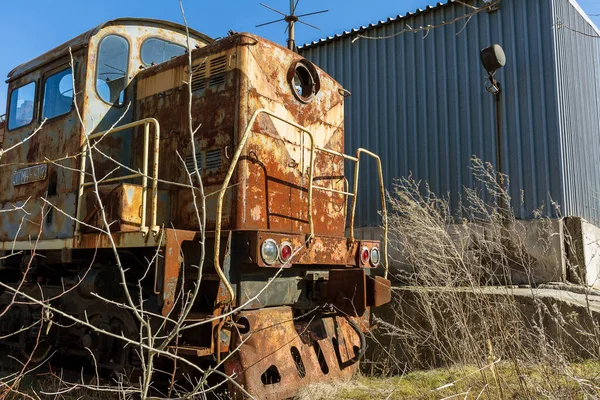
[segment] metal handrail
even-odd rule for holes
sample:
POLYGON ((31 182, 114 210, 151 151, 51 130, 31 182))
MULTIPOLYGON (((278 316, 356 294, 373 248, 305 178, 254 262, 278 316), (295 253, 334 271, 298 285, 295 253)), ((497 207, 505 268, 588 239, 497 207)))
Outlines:
POLYGON ((389 272, 388 255, 388 230, 387 207, 385 200, 385 194, 382 167, 381 160, 379 156, 363 148, 358 149, 355 157, 324 148, 316 146, 315 149, 332 155, 341 157, 344 159, 355 162, 355 171, 353 192, 342 191, 318 186, 313 186, 313 188, 349 196, 353 197, 350 219, 350 239, 353 243, 355 239, 354 234, 354 223, 358 192, 358 185, 360 166, 360 155, 363 153, 375 159, 378 165, 378 170, 381 202, 382 206, 382 217, 384 229, 383 246, 385 276, 386 280, 389 272))
POLYGON ((382 208, 382 217, 384 228, 383 253, 384 253, 384 267, 385 271, 384 278, 387 278, 389 270, 388 257, 388 227, 387 208, 385 200, 385 194, 383 176, 381 160, 379 156, 363 148, 358 148, 356 158, 356 167, 354 173, 354 193, 350 221, 350 237, 351 241, 354 241, 354 223, 357 198, 359 174, 360 162, 360 155, 363 153, 373 158, 377 161, 379 178, 380 193, 382 208))
POLYGON ((220 239, 222 220, 222 209, 225 193, 255 121, 259 114, 266 114, 298 129, 308 135, 310 139, 310 159, 308 193, 308 204, 309 208, 308 217, 310 235, 309 233, 308 241, 314 237, 313 211, 312 207, 313 189, 323 190, 346 195, 353 197, 351 220, 350 240, 354 242, 354 218, 357 198, 360 155, 363 153, 377 159, 381 194, 384 231, 384 257, 385 279, 388 274, 388 232, 387 211, 385 199, 381 161, 377 155, 363 148, 359 148, 355 157, 324 148, 315 146, 314 137, 310 131, 300 125, 279 116, 264 108, 256 110, 250 119, 246 127, 231 161, 227 174, 219 191, 217 203, 215 231, 214 264, 216 272, 225 285, 230 295, 230 301, 234 302, 235 294, 228 280, 225 276, 220 265, 220 239), (332 189, 313 185, 314 154, 315 150, 338 156, 356 163, 354 186, 354 193, 332 189))
POLYGON ((230 302, 234 302, 235 294, 228 280, 225 276, 220 266, 220 238, 222 219, 222 207, 225 193, 249 135, 258 115, 265 114, 297 128, 305 133, 309 136, 311 143, 310 161, 308 185, 308 199, 309 211, 308 216, 310 235, 309 233, 308 241, 314 237, 314 229, 312 215, 312 195, 313 181, 312 177, 314 165, 314 151, 315 149, 314 138, 310 131, 300 125, 281 117, 266 109, 262 108, 255 111, 248 123, 241 138, 235 153, 231 160, 230 166, 221 188, 217 202, 215 232, 214 265, 216 272, 224 283, 230 295, 230 302))
POLYGON ((104 136, 144 125, 143 167, 141 173, 136 173, 114 178, 104 179, 100 184, 130 179, 138 177, 142 177, 142 204, 140 230, 144 236, 150 230, 156 235, 159 230, 157 223, 157 193, 159 152, 160 130, 159 122, 153 118, 146 118, 134 122, 104 131, 89 135, 86 141, 81 148, 81 155, 80 174, 76 217, 75 236, 80 237, 81 222, 82 214, 82 200, 85 186, 94 185, 94 182, 85 182, 85 168, 87 159, 88 145, 88 141, 104 137, 104 136), (154 125, 154 148, 152 172, 151 222, 149 227, 146 226, 147 194, 148 182, 149 137, 151 124, 154 125))

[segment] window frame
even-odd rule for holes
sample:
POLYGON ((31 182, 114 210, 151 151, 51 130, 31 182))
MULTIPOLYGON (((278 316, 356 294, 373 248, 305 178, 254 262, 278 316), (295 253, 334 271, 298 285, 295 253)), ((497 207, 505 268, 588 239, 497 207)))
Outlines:
POLYGON ((132 44, 128 37, 120 34, 114 33, 109 33, 99 40, 96 50, 97 56, 95 65, 94 82, 94 87, 96 95, 102 102, 113 107, 121 108, 127 103, 128 97, 127 88, 129 85, 129 69, 132 63, 131 61, 132 51, 132 44), (99 55, 100 49, 104 40, 110 36, 114 36, 119 37, 123 39, 127 42, 128 46, 127 66, 126 71, 125 77, 127 81, 127 84, 123 90, 124 94, 124 101, 120 104, 107 102, 99 93, 97 84, 98 78, 98 67, 100 59, 99 55))
POLYGON ((36 120, 36 116, 38 107, 38 101, 39 97, 38 88, 39 79, 33 79, 17 87, 12 89, 9 94, 8 99, 8 108, 6 118, 6 126, 7 132, 11 132, 22 128, 27 127, 32 124, 36 120), (31 120, 28 124, 21 125, 12 129, 10 127, 10 123, 12 116, 12 109, 11 105, 12 101, 12 96, 14 92, 34 82, 34 94, 32 116, 31 120))
MULTIPOLYGON (((182 55, 186 53, 189 49, 184 45, 182 45, 176 42, 164 39, 163 37, 157 36, 151 36, 149 37, 148 37, 141 43, 139 52, 139 56, 140 60, 145 67, 149 67, 154 66, 151 64, 149 64, 144 61, 142 53, 144 46, 146 42, 153 39, 157 39, 167 43, 175 45, 180 47, 184 49, 184 53, 182 55)), ((168 61, 170 60, 166 60, 162 62, 153 65, 158 65, 168 61)))
MULTIPOLYGON (((45 104, 46 84, 48 79, 58 74, 67 70, 70 70, 72 75, 71 77, 76 83, 77 71, 77 62, 75 62, 75 67, 70 67, 68 63, 61 65, 43 73, 42 78, 43 85, 41 94, 39 108, 40 106, 39 121, 43 120, 44 109, 45 104)), ((70 105, 69 110, 63 113, 59 114, 47 119, 47 122, 63 116, 71 113, 74 110, 75 96, 73 92, 73 98, 70 105)), ((73 86, 72 90, 74 91, 77 89, 73 86)))

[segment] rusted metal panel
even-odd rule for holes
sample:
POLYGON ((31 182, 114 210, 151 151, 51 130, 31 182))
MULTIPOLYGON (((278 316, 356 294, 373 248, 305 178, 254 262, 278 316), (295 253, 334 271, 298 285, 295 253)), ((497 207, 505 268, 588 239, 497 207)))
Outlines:
POLYGON ((111 233, 110 238, 107 235, 98 233, 86 233, 81 235, 80 238, 72 240, 73 245, 71 246, 75 249, 113 249, 113 244, 118 248, 141 248, 148 247, 155 248, 160 245, 161 236, 143 235, 138 231, 134 232, 115 232, 111 233))
MULTIPOLYGON (((140 185, 126 184, 125 183, 113 185, 104 185, 99 187, 102 204, 105 210, 107 220, 113 231, 140 231, 143 190, 140 185)), ((82 205, 86 211, 83 220, 83 232, 92 232, 96 231, 92 227, 104 229, 104 222, 101 215, 97 197, 93 188, 88 188, 85 193, 85 201, 82 205)), ((158 209, 157 222, 160 226, 166 223, 170 220, 169 214, 170 212, 170 197, 168 192, 161 189, 158 193, 160 207, 158 209)), ((150 218, 151 210, 147 208, 146 212, 148 221, 150 218)))
MULTIPOLYGON (((294 128, 264 115, 259 117, 246 146, 246 157, 239 167, 238 182, 243 182, 243 186, 238 190, 239 201, 237 214, 237 225, 246 229, 270 229, 275 231, 308 232, 307 172, 310 149, 306 136, 294 128)), ((288 78, 289 70, 301 57, 273 43, 254 37, 254 41, 241 48, 242 87, 239 126, 243 128, 252 114, 256 109, 264 108, 306 128, 314 135, 317 146, 343 153, 343 97, 340 93, 341 86, 321 70, 317 69, 320 80, 320 90, 311 101, 304 103, 296 98, 288 78)), ((313 194, 313 215, 316 234, 343 236, 346 211, 346 197, 340 194, 315 190, 313 194)), ((314 180, 320 186, 327 187, 341 191, 345 189, 343 159, 328 154, 317 153, 313 172, 314 180)))
POLYGON ((349 269, 345 270, 331 270, 329 273, 329 280, 327 286, 327 293, 330 301, 346 313, 352 315, 357 314, 361 314, 367 309, 367 291, 366 276, 364 270, 354 269, 349 269))
POLYGON ((391 282, 388 280, 380 276, 367 276, 367 302, 368 306, 378 307, 385 304, 389 303, 391 300, 391 282))
MULTIPOLYGON (((162 312, 163 315, 168 315, 173 308, 175 303, 175 296, 180 274, 181 264, 183 260, 183 255, 181 251, 181 246, 182 242, 192 240, 196 237, 197 232, 167 229, 165 231, 164 264, 164 271, 162 275, 156 271, 155 275, 155 279, 163 279, 161 288, 163 305, 162 312)), ((155 290, 157 289, 155 283, 155 290)))
MULTIPOLYGON (((242 346, 225 364, 225 372, 229 375, 235 376, 237 381, 257 399, 279 399, 292 397, 302 388, 312 383, 351 378, 357 370, 358 364, 349 362, 355 355, 353 348, 361 345, 358 334, 352 329, 345 318, 336 316, 315 318, 311 324, 295 319, 290 307, 280 307, 245 312, 237 319, 237 323, 247 328, 235 334, 232 347, 242 346)), ((235 398, 243 398, 242 394, 233 388, 235 398)))
MULTIPOLYGON (((193 126, 198 128, 195 138, 196 154, 191 154, 188 120, 183 113, 173 113, 172 109, 189 102, 186 82, 189 78, 186 58, 173 60, 139 74, 136 91, 140 98, 136 106, 136 118, 153 117, 159 120, 164 141, 160 152, 182 156, 163 159, 159 167, 159 175, 162 180, 184 184, 190 184, 186 163, 193 166, 194 157, 199 164, 206 192, 216 191, 229 165, 228 159, 234 151, 235 141, 244 129, 249 117, 256 109, 264 107, 308 128, 317 138, 317 145, 336 151, 343 151, 343 96, 339 93, 340 86, 323 72, 319 71, 321 89, 310 103, 302 103, 295 97, 288 76, 290 67, 302 57, 266 40, 246 34, 237 34, 193 52, 192 101, 193 126), (221 159, 212 169, 208 168, 207 161, 210 154, 221 159)), ((223 229, 266 229, 283 232, 308 232, 308 171, 309 147, 305 135, 270 117, 262 116, 257 122, 240 161, 236 179, 226 196, 223 212, 223 229)), ((344 194, 314 190, 313 211, 316 234, 343 236, 347 209, 347 200, 344 194)), ((348 188, 343 176, 343 159, 330 154, 318 153, 315 160, 314 182, 320 186, 342 191, 348 188)), ((199 229, 191 190, 170 186, 175 205, 172 222, 181 229, 199 229)), ((214 198, 208 197, 206 207, 209 231, 214 225, 215 205, 214 198)))
MULTIPOLYGON (((136 113, 141 118, 151 115, 160 122, 162 135, 161 152, 172 156, 163 158, 159 166, 159 176, 162 180, 181 185, 197 184, 195 173, 196 161, 202 177, 205 193, 209 194, 218 190, 229 165, 228 159, 233 151, 234 129, 238 91, 237 86, 238 74, 236 70, 235 44, 228 41, 222 41, 194 51, 194 62, 192 72, 192 112, 194 129, 199 128, 194 137, 195 149, 192 150, 187 113, 173 113, 173 108, 185 109, 189 101, 189 91, 185 84, 190 78, 187 58, 181 57, 143 72, 138 76, 137 89, 140 98, 136 105, 136 113)), ((175 206, 172 221, 177 227, 184 229, 199 229, 196 205, 200 208, 201 204, 194 204, 194 195, 190 189, 166 184, 161 185, 171 191, 175 206)), ((210 196, 206 199, 207 229, 213 229, 216 210, 216 196, 210 196)), ((233 202, 233 192, 226 194, 224 218, 225 225, 230 228, 233 202)))

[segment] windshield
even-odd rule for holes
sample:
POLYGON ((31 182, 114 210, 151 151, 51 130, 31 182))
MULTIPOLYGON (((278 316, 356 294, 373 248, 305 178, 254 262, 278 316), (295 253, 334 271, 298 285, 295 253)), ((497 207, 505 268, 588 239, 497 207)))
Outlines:
POLYGON ((73 101, 73 91, 72 72, 70 67, 49 77, 46 81, 44 89, 43 107, 42 118, 44 119, 48 118, 48 119, 70 112, 73 101))
POLYGON ((162 63, 185 53, 186 48, 180 45, 157 38, 149 38, 143 44, 141 50, 141 58, 143 63, 147 65, 153 65, 162 63))
POLYGON ((112 104, 121 105, 124 103, 124 91, 127 85, 127 75, 129 56, 129 43, 125 38, 115 35, 109 35, 102 40, 99 47, 98 54, 96 84, 97 91, 100 97, 105 101, 112 104))

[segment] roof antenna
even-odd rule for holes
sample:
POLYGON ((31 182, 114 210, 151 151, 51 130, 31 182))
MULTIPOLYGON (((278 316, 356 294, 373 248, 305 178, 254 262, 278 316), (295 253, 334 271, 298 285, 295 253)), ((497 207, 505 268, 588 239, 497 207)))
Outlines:
POLYGON ((297 22, 306 25, 315 29, 320 30, 320 28, 300 20, 300 18, 312 15, 328 12, 330 10, 324 10, 298 15, 296 15, 296 11, 298 4, 300 0, 290 0, 290 11, 288 15, 261 2, 260 5, 273 11, 283 16, 283 18, 261 24, 255 26, 259 27, 272 24, 277 22, 284 21, 288 24, 284 32, 288 33, 287 45, 288 49, 293 50, 296 48, 295 41, 295 23, 297 22))

